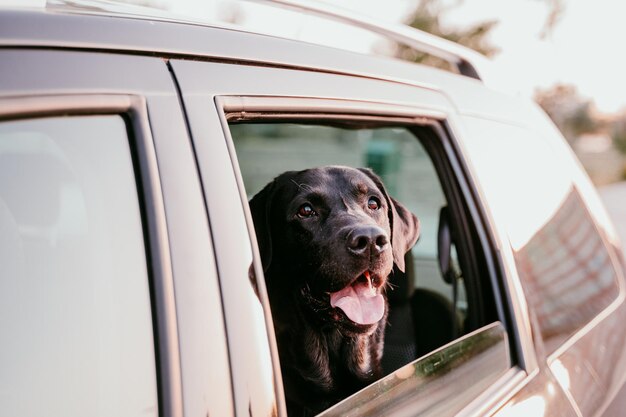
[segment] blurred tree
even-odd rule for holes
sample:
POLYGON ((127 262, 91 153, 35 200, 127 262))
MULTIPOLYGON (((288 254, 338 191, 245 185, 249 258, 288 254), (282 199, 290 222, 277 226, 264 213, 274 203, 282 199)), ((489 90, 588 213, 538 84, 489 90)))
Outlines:
POLYGON ((622 154, 626 154, 626 113, 622 113, 616 117, 611 124, 610 132, 613 142, 615 146, 622 154))
POLYGON ((571 142, 584 133, 589 133, 596 132, 602 128, 604 124, 595 116, 593 101, 580 96, 575 86, 569 85, 558 84, 549 88, 542 90, 538 90, 535 95, 535 100, 551 118, 567 139, 571 142))
MULTIPOLYGON (((458 5, 458 2, 451 6, 446 6, 439 0, 421 0, 416 8, 406 21, 406 24, 415 28, 469 47, 487 56, 492 56, 499 51, 489 40, 487 36, 497 22, 495 21, 488 21, 476 24, 464 29, 458 28, 446 28, 442 26, 440 18, 449 8, 458 5)), ((447 69, 452 71, 450 64, 438 58, 422 53, 403 45, 396 45, 396 55, 404 60, 418 62, 447 69)))
MULTIPOLYGON (((416 8, 408 17, 406 24, 415 28, 452 41, 468 47, 477 51, 488 57, 494 56, 500 50, 489 40, 489 34, 498 22, 494 20, 490 20, 475 24, 465 28, 442 27, 440 18, 449 10, 461 4, 465 0, 455 0, 451 1, 441 0, 420 0, 416 8)), ((448 69, 452 69, 450 65, 442 60, 414 50, 403 45, 396 45, 396 55, 402 59, 422 63, 448 69)), ((545 24, 539 36, 543 38, 550 34, 559 21, 565 11, 564 0, 534 0, 548 3, 549 9, 545 24)))
POLYGON ((546 21, 542 30, 540 34, 540 38, 545 38, 550 35, 557 24, 563 16, 565 9, 565 0, 537 0, 549 4, 550 8, 546 21))

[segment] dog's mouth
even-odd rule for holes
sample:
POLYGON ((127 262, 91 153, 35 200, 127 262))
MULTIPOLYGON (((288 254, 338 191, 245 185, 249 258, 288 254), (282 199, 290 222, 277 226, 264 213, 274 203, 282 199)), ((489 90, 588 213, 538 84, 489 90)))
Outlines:
POLYGON ((376 323, 381 320, 385 312, 385 301, 379 290, 380 286, 380 280, 376 277, 372 277, 370 271, 366 271, 345 287, 339 291, 330 293, 330 301, 331 307, 341 309, 348 318, 355 323, 363 325, 368 325, 376 323))

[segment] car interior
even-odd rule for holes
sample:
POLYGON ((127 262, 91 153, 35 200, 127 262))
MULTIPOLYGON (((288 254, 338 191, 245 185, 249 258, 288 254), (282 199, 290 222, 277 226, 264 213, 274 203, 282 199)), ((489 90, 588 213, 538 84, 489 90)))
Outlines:
POLYGON ((498 319, 490 281, 485 279, 483 252, 476 243, 475 230, 467 216, 458 192, 444 163, 438 136, 426 127, 355 123, 329 121, 313 124, 308 120, 281 121, 275 123, 268 121, 229 124, 230 129, 248 199, 252 198, 265 184, 284 171, 327 165, 340 165, 371 168, 382 178, 391 195, 417 215, 421 223, 421 235, 416 245, 405 256, 406 269, 404 273, 394 267, 387 293, 389 311, 382 362, 384 373, 388 374, 466 334, 498 319))

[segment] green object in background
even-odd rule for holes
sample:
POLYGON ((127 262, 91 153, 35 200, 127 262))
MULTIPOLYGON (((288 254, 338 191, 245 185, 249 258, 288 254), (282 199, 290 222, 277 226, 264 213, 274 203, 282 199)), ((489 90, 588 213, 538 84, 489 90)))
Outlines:
POLYGON ((397 195, 398 173, 400 169, 401 153, 394 141, 372 139, 367 143, 366 154, 366 164, 377 174, 381 177, 388 191, 392 195, 397 195))

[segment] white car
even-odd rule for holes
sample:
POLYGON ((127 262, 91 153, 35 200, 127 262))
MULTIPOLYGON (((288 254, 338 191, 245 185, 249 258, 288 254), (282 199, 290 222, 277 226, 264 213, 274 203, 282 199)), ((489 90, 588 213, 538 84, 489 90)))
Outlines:
POLYGON ((0 414, 8 416, 245 416, 287 415, 279 359, 248 200, 281 171, 331 164, 371 168, 382 177, 389 192, 418 215, 422 223, 421 239, 407 258, 407 272, 389 297, 389 321, 383 360, 388 375, 325 411, 325 415, 477 415, 572 416, 621 415, 626 374, 626 305, 624 301, 624 261, 617 236, 592 185, 558 131, 534 103, 495 91, 485 86, 475 53, 419 32, 360 20, 313 5, 300 4, 301 11, 346 20, 452 62, 460 73, 230 28, 106 10, 106 2, 57 2, 42 9, 0 8, 0 414), (248 277, 251 265, 257 276, 257 288, 248 277))

